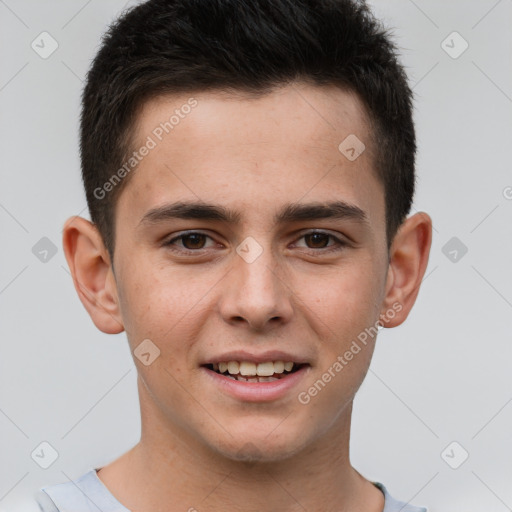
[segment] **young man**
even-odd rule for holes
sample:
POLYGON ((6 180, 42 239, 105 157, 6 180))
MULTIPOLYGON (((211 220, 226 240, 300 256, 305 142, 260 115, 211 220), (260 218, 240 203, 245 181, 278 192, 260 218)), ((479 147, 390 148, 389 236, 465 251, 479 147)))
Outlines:
POLYGON ((341 0, 152 0, 129 10, 110 29, 86 79, 81 124, 82 171, 92 221, 72 217, 65 225, 62 242, 77 292, 97 328, 106 333, 126 332, 137 370, 142 424, 141 441, 121 457, 102 468, 94 468, 75 481, 44 487, 36 498, 43 511, 157 512, 196 511, 426 511, 393 499, 381 483, 368 481, 350 465, 349 446, 352 403, 369 367, 379 326, 391 328, 404 322, 414 303, 427 265, 431 239, 431 220, 424 212, 408 217, 414 190, 415 139, 410 88, 389 38, 362 2, 341 0))

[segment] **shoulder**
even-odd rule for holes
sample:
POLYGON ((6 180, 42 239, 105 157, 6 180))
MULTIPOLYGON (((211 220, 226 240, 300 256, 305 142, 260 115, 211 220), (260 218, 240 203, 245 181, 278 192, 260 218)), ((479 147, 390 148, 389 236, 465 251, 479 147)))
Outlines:
MULTIPOLYGON (((34 512, 97 512, 99 508, 103 512, 124 512, 126 511, 110 494, 98 478, 95 469, 91 469, 77 479, 45 486, 38 490, 34 495, 35 500, 39 508, 34 509, 34 512)), ((25 512, 22 509, 18 512, 25 512)))
POLYGON ((390 495, 387 489, 382 483, 378 482, 371 482, 382 491, 385 497, 385 504, 383 512, 428 512, 427 508, 423 507, 418 507, 402 501, 397 500, 390 495))

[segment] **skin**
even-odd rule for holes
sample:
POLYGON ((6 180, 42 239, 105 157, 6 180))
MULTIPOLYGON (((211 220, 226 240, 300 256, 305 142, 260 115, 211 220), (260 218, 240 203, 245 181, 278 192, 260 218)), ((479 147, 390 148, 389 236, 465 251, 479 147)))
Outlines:
POLYGON ((187 510, 301 511, 305 510, 382 512, 384 504, 383 494, 351 466, 349 455, 350 424, 353 399, 368 370, 375 343, 375 337, 306 405, 298 401, 298 394, 309 389, 365 329, 380 320, 388 329, 404 322, 414 303, 428 262, 432 229, 430 216, 419 212, 404 221, 389 250, 386 245, 384 191, 373 170, 372 148, 365 113, 356 95, 331 87, 294 83, 258 98, 214 92, 159 97, 146 102, 138 118, 133 146, 139 148, 154 129, 192 96, 199 104, 142 160, 121 193, 116 208, 116 234, 113 266, 96 227, 85 219, 73 217, 64 226, 63 245, 77 292, 96 326, 105 333, 126 332, 132 353, 144 339, 150 339, 161 352, 149 367, 136 358, 142 427, 141 441, 128 452, 99 471, 98 476, 122 505, 137 512, 187 510), (298 384, 282 398, 264 403, 239 400, 219 390, 199 366, 205 361, 235 348, 255 353, 278 349, 304 358, 310 365, 298 384), (240 212, 240 222, 174 219, 152 223, 140 222, 148 210, 180 199, 224 205, 240 212), (285 203, 327 202, 339 199, 364 211, 365 223, 352 218, 308 220, 275 225, 273 216, 285 203), (337 147, 351 133, 366 144, 366 151, 350 162, 337 147), (246 237, 254 237, 263 252, 249 264, 235 250, 246 237), (185 230, 197 230, 209 237, 175 240, 173 247, 165 244, 185 230), (315 228, 346 242, 341 248, 332 237, 305 238, 315 228), (401 308, 390 318, 394 303, 401 308))

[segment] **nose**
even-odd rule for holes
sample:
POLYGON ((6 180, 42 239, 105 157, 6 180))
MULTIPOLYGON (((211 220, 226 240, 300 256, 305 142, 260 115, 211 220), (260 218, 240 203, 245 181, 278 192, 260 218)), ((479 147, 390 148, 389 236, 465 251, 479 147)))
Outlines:
POLYGON ((222 294, 219 299, 219 306, 220 312, 225 321, 233 325, 244 323, 252 330, 262 331, 289 322, 293 314, 293 308, 292 304, 293 294, 291 284, 284 274, 283 270, 271 250, 267 245, 255 260, 245 259, 237 253, 233 255, 233 264, 226 278, 226 283, 222 294))

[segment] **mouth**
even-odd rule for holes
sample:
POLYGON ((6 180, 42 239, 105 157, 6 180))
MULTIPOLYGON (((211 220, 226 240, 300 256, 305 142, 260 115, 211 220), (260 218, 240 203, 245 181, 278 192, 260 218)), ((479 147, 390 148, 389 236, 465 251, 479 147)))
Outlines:
POLYGON ((206 369, 228 379, 241 382, 252 383, 269 383, 285 379, 292 374, 297 372, 310 364, 304 363, 296 363, 292 361, 267 361, 258 363, 247 361, 232 361, 234 360, 207 364, 203 365, 206 369))

